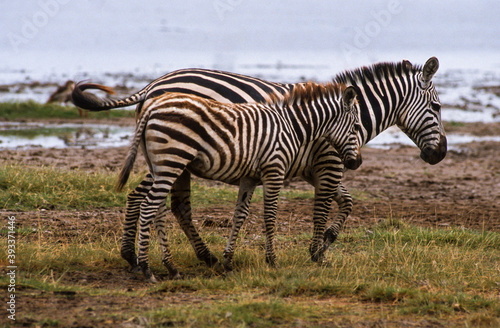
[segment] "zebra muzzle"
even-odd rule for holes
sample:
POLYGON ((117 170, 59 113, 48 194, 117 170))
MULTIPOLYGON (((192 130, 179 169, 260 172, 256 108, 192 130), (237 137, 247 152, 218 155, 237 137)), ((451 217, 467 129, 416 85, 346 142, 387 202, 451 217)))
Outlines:
POLYGON ((344 162, 344 166, 348 169, 352 170, 356 170, 362 163, 362 158, 360 153, 355 157, 357 158, 350 158, 345 160, 344 162))
POLYGON ((447 151, 447 140, 446 136, 441 134, 440 136, 440 140, 439 144, 435 147, 425 147, 421 150, 421 154, 420 155, 421 159, 428 163, 432 165, 434 165, 438 163, 445 158, 447 151))

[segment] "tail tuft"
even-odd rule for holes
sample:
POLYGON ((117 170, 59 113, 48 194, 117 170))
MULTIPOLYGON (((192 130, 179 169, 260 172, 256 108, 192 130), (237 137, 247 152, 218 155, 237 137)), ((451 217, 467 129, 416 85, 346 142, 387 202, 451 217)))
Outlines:
POLYGON ((126 184, 129 178, 131 170, 132 170, 135 160, 137 152, 135 151, 131 151, 128 156, 123 167, 119 175, 118 181, 115 187, 115 188, 117 192, 121 192, 126 184))
POLYGON ((114 107, 110 104, 91 93, 82 91, 89 89, 100 90, 105 92, 108 94, 115 94, 113 88, 98 84, 92 83, 85 83, 79 82, 75 87, 72 93, 72 100, 75 106, 92 111, 99 111, 108 110, 114 107))

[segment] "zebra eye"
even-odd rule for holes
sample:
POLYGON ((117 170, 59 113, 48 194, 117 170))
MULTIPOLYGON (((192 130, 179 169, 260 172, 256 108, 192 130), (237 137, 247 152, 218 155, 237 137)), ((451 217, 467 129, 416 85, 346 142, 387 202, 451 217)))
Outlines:
POLYGON ((435 111, 439 112, 441 108, 441 104, 440 104, 436 102, 432 102, 431 105, 432 109, 435 111))
POLYGON ((359 123, 355 123, 353 127, 354 127, 354 131, 357 132, 360 130, 361 126, 359 123))

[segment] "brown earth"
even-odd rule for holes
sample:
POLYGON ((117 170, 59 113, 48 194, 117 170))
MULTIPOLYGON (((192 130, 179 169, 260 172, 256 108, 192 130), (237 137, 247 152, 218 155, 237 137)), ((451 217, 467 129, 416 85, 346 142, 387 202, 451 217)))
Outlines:
MULTIPOLYGON (((362 152, 364 161, 359 170, 346 172, 344 183, 355 198, 353 211, 346 223, 346 229, 359 226, 371 227, 378 222, 390 218, 400 219, 417 225, 438 227, 459 226, 467 229, 500 231, 500 143, 492 142, 469 143, 455 150, 450 150, 442 162, 433 166, 424 163, 419 157, 419 150, 415 147, 396 147, 386 150, 365 147, 362 152)), ((55 316, 65 325, 78 327, 89 326, 110 326, 137 327, 142 326, 139 319, 118 325, 112 322, 94 322, 91 317, 103 313, 119 312, 129 308, 135 300, 125 296, 99 297, 69 292, 65 294, 26 289, 20 291, 18 313, 32 313, 16 323, 22 326, 29 326, 37 322, 36 318, 53 318, 54 313, 65 313, 55 316)), ((90 231, 111 234, 120 237, 123 209, 96 210, 89 211, 67 211, 47 210, 24 212, 13 212, 2 209, 2 216, 15 215, 17 228, 47 226, 51 227, 52 238, 64 241, 90 231)), ((15 163, 30 166, 50 165, 63 169, 102 170, 118 171, 128 151, 125 147, 108 149, 55 149, 3 150, 0 164, 15 163)), ((146 287, 147 283, 137 276, 132 276, 124 270, 106 274, 77 272, 64 274, 60 282, 85 284, 96 288, 127 289, 131 290, 146 287)), ((312 232, 312 199, 280 201, 278 220, 279 233, 312 232)), ((224 224, 231 216, 233 205, 221 205, 216 207, 195 209, 193 215, 200 230, 219 229, 229 233, 229 228, 224 224)), ((380 311, 380 306, 351 299, 331 298, 331 302, 341 311, 345 308, 358 308, 362 311, 380 311)), ((261 233, 262 203, 256 203, 251 205, 251 215, 245 226, 247 230, 261 233)), ((182 291, 168 297, 168 301, 189 304, 195 302, 209 302, 223 296, 216 294, 206 300, 182 291)), ((141 298, 139 309, 151 309, 166 301, 166 296, 149 294, 141 298)), ((389 322, 352 323, 355 327, 382 326, 398 326, 404 322, 389 322)), ((414 327, 441 327, 438 322, 417 320, 410 323, 414 327)), ((293 179, 287 189, 310 189, 306 183, 293 179)), ((486 128, 482 124, 475 128, 471 125, 472 133, 479 135, 486 128)), ((138 171, 145 166, 142 157, 135 166, 138 171)), ((500 135, 498 124, 493 124, 489 129, 500 135)))

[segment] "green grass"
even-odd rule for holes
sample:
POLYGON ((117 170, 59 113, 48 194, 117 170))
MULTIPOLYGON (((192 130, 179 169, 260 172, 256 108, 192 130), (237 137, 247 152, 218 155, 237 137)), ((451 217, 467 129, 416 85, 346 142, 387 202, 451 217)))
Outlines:
MULTIPOLYGON (((92 172, 77 170, 63 170, 51 167, 26 167, 18 165, 5 165, 0 168, 0 204, 2 208, 12 210, 33 210, 37 209, 82 210, 90 208, 100 208, 124 206, 126 201, 126 194, 139 183, 145 174, 134 175, 129 182, 129 188, 123 192, 118 193, 114 190, 117 179, 118 173, 105 171, 92 172)), ((238 187, 226 185, 218 187, 210 187, 204 184, 192 183, 192 198, 193 206, 210 206, 230 203, 235 204, 238 193, 238 187)), ((289 190, 283 190, 281 196, 287 199, 306 199, 314 197, 313 191, 289 190)), ((251 202, 262 202, 262 188, 257 187, 251 202)))
MULTIPOLYGON (((101 171, 92 173, 76 170, 62 170, 50 167, 38 167, 28 168, 17 165, 5 165, 0 168, 0 204, 2 208, 13 210, 54 209, 80 209, 124 206, 126 199, 126 192, 116 193, 114 187, 117 178, 115 173, 101 171)), ((130 183, 138 184, 139 176, 130 183)))
MULTIPOLYGON (((278 244, 279 268, 269 268, 265 263, 259 241, 240 239, 235 257, 235 274, 228 277, 215 273, 197 260, 183 233, 178 229, 172 229, 169 241, 177 264, 187 278, 179 280, 165 280, 154 286, 139 282, 132 291, 117 287, 96 287, 66 279, 79 272, 100 274, 106 280, 114 280, 105 273, 116 271, 122 273, 126 265, 119 255, 120 239, 112 234, 97 238, 87 238, 92 232, 65 243, 45 238, 25 240, 17 252, 20 290, 31 291, 36 290, 63 296, 68 294, 91 298, 127 299, 131 302, 157 297, 168 299, 187 298, 187 303, 159 301, 139 312, 133 308, 102 314, 103 318, 120 322, 133 319, 153 327, 171 325, 201 327, 260 327, 293 326, 300 322, 307 326, 324 325, 339 316, 350 322, 376 321, 389 318, 403 323, 409 320, 436 320, 444 324, 455 322, 457 326, 494 326, 500 324, 500 303, 498 299, 500 280, 500 234, 492 232, 478 232, 455 228, 441 229, 423 228, 401 223, 396 228, 390 220, 371 228, 371 234, 362 227, 343 233, 328 254, 328 265, 321 266, 311 262, 307 250, 310 235, 296 236, 288 234, 280 237, 278 244), (360 313, 358 307, 374 303, 385 309, 385 313, 372 312, 360 313)), ((221 257, 226 238, 208 230, 203 236, 217 256, 221 257)), ((159 275, 167 273, 160 263, 160 247, 153 241, 150 254, 152 269, 159 275)), ((0 240, 0 258, 5 258, 6 240, 0 240)), ((7 288, 7 278, 3 275, 0 279, 0 288, 7 288)), ((40 322, 49 318, 37 318, 40 322)))
MULTIPOLYGON (((6 102, 0 103, 0 118, 4 120, 42 119, 48 119, 52 118, 57 119, 77 119, 81 118, 78 109, 73 106, 64 106, 56 104, 43 104, 32 101, 27 101, 25 102, 6 102)), ((105 118, 134 117, 134 110, 124 110, 116 109, 111 111, 99 112, 94 112, 96 113, 89 112, 88 117, 91 118, 101 119, 105 118)))

